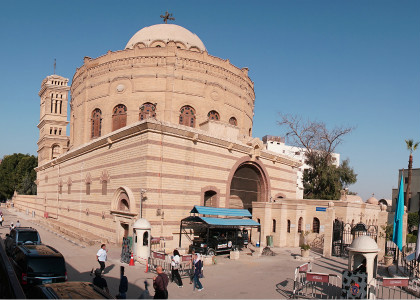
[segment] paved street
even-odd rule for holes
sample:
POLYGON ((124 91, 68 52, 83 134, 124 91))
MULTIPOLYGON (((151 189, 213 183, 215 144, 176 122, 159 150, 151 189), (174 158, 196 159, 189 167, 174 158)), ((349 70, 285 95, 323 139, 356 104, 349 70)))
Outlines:
MULTIPOLYGON (((284 298, 288 296, 293 286, 294 268, 303 263, 293 257, 300 252, 300 248, 274 248, 275 256, 264 256, 256 258, 241 252, 240 261, 228 260, 227 255, 217 256, 217 264, 204 267, 205 276, 202 280, 204 291, 193 291, 188 278, 183 279, 184 288, 178 288, 174 283, 170 283, 168 289, 170 298, 197 298, 201 299, 208 298, 284 298)), ((12 220, 15 224, 18 218, 23 226, 32 226, 39 231, 43 243, 53 246, 63 254, 67 263, 68 276, 70 281, 91 281, 90 270, 99 266, 96 260, 96 253, 100 245, 83 247, 75 244, 37 224, 31 221, 31 216, 1 207, 5 217, 4 225, 0 232, 2 239, 9 231, 8 226, 12 220)), ((152 284, 153 273, 145 273, 145 266, 138 264, 133 267, 123 263, 126 267, 126 275, 129 281, 128 298, 138 298, 143 291, 145 279, 152 284)), ((119 246, 109 246, 109 256, 104 275, 107 281, 111 294, 115 296, 118 291, 119 277, 120 257, 121 250, 119 246)), ((313 271, 339 275, 346 266, 347 261, 339 258, 330 259, 320 258, 313 261, 313 271)), ((152 287, 149 293, 154 294, 152 287)))

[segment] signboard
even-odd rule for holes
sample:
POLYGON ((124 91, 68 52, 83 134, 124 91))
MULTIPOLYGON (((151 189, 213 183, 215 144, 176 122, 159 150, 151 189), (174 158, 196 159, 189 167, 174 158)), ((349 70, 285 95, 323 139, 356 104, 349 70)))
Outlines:
POLYGON ((388 287, 407 287, 409 284, 409 278, 399 278, 395 277, 397 278, 383 278, 383 286, 388 287))
POLYGON ((187 261, 191 261, 192 259, 192 255, 182 255, 184 256, 180 256, 182 257, 182 261, 184 262, 187 261))
POLYGON ((306 263, 302 265, 299 267, 299 273, 304 273, 308 271, 309 269, 309 263, 306 263))
POLYGON ((310 230, 311 226, 310 224, 306 224, 306 230, 310 230))
POLYGON ((291 224, 290 226, 291 228, 295 228, 296 226, 296 224, 291 224))
POLYGON ((414 252, 412 253, 405 258, 406 262, 409 262, 415 259, 415 256, 416 252, 414 252))
POLYGON ((152 252, 152 257, 158 259, 165 260, 165 255, 164 253, 152 252))
POLYGON ((328 274, 320 273, 312 273, 308 272, 306 275, 306 277, 307 281, 316 282, 320 282, 329 283, 329 276, 328 274))
POLYGON ((326 212, 326 207, 316 207, 316 211, 325 212, 326 212))
POLYGON ((324 232, 325 230, 325 225, 320 225, 320 232, 324 232))

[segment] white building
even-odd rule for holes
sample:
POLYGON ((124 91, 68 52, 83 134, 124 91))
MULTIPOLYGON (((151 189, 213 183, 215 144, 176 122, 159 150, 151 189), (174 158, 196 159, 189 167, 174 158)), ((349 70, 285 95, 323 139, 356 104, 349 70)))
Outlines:
MULTIPOLYGON (((303 165, 298 168, 297 176, 296 189, 296 199, 303 199, 303 174, 304 170, 310 168, 305 162, 305 157, 306 149, 304 148, 286 145, 285 143, 285 139, 282 137, 266 135, 262 138, 263 142, 266 146, 266 150, 277 153, 284 154, 292 158, 299 160, 303 165)), ((340 163, 340 154, 334 152, 332 155, 333 164, 338 167, 340 163)))

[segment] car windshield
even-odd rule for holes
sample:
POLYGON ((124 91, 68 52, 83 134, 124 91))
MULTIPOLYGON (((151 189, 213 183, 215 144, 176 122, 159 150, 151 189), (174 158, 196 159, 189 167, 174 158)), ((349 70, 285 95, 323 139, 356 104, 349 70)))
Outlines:
POLYGON ((65 265, 64 258, 60 257, 39 257, 35 258, 30 258, 28 261, 28 272, 37 273, 44 273, 63 274, 64 276, 65 270, 65 265))
POLYGON ((23 243, 27 241, 36 242, 38 242, 38 236, 37 232, 33 231, 30 231, 26 232, 20 232, 18 236, 18 242, 22 242, 23 243))

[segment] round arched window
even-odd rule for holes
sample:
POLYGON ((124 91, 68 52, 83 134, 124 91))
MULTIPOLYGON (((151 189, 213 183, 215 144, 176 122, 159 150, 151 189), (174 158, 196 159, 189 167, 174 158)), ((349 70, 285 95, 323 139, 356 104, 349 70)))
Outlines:
POLYGON ((209 120, 219 120, 220 118, 219 113, 217 111, 213 110, 209 112, 208 115, 209 120))
POLYGON ((196 120, 195 112, 194 108, 193 108, 190 106, 183 106, 180 111, 179 120, 179 124, 191 127, 195 127, 195 118, 196 120))
POLYGON ((124 105, 122 104, 118 104, 120 105, 115 106, 113 110, 112 120, 113 124, 113 131, 114 131, 126 126, 127 118, 127 107, 124 105))
POLYGON ((236 126, 237 126, 237 119, 235 117, 231 117, 229 120, 229 124, 236 126))
POLYGON ((142 120, 153 117, 156 117, 156 105, 151 103, 145 103, 140 107, 139 114, 139 120, 142 120))

